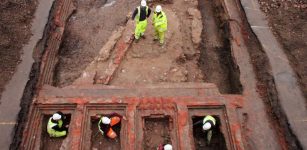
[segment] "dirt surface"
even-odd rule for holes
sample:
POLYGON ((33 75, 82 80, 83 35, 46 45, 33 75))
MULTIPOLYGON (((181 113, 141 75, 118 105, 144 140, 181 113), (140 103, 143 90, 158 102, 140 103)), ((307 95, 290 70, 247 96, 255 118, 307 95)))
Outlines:
MULTIPOLYGON (((212 150, 227 150, 226 144, 225 141, 223 134, 219 131, 219 126, 216 127, 213 131, 213 133, 210 145, 207 145, 206 140, 207 142, 207 138, 205 132, 203 132, 202 128, 202 124, 198 124, 194 126, 193 127, 193 132, 195 148, 197 150, 201 150, 205 149, 212 150)), ((193 124, 199 121, 203 121, 203 117, 193 117, 192 120, 193 120, 193 124)))
MULTIPOLYGON (((185 28, 180 18, 183 17, 187 19, 186 23, 191 23, 192 19, 189 19, 186 13, 179 17, 179 13, 173 11, 176 6, 176 2, 174 5, 163 5, 163 10, 166 14, 169 21, 168 24, 168 30, 166 34, 165 46, 160 47, 159 42, 153 41, 153 28, 151 25, 151 19, 149 19, 146 35, 146 39, 142 39, 137 43, 133 43, 119 69, 119 71, 111 83, 112 85, 135 84, 150 84, 160 82, 185 82, 189 81, 193 82, 202 82, 202 75, 200 70, 197 65, 198 55, 199 51, 193 47, 193 43, 192 40, 185 40, 184 37, 192 37, 191 30, 188 28, 190 32, 184 32, 185 28), (175 32, 180 29, 183 32, 175 32), (190 47, 186 46, 190 45, 190 47)), ((185 8, 187 11, 188 7, 185 8)))
POLYGON ((11 78, 14 73, 17 66, 20 62, 21 51, 24 44, 25 44, 29 41, 31 34, 31 23, 37 4, 37 0, 30 0, 26 1, 18 0, 2 0, 0 3, 0 62, 0 98, 5 85, 11 78))
MULTIPOLYGON (((91 149, 94 150, 119 150, 121 149, 120 136, 114 140, 112 139, 106 138, 106 136, 102 136, 100 132, 99 133, 98 124, 99 120, 92 120, 92 124, 91 128, 92 132, 91 141, 92 144, 91 149)), ((116 128, 111 128, 119 135, 120 133, 120 126, 116 126, 116 128)))
POLYGON ((70 18, 65 29, 64 38, 60 50, 60 59, 59 64, 57 68, 56 75, 56 85, 61 86, 65 86, 71 84, 74 80, 80 76, 82 72, 91 61, 98 55, 99 51, 107 41, 112 32, 120 26, 125 24, 127 20, 127 16, 129 12, 133 11, 137 4, 138 0, 129 1, 123 0, 108 1, 92 0, 76 0, 75 2, 77 10, 70 18))
POLYGON ((144 149, 147 150, 156 150, 158 146, 162 144, 162 145, 167 144, 171 144, 169 124, 169 119, 167 118, 146 118, 145 121, 144 126, 145 124, 144 133, 144 149))
POLYGON ((277 0, 273 1, 269 0, 259 0, 260 6, 261 4, 261 9, 265 12, 269 20, 270 25, 272 28, 274 33, 279 40, 279 41, 283 46, 284 50, 287 55, 291 65, 296 72, 298 77, 299 82, 306 99, 307 99, 307 59, 306 61, 307 53, 306 49, 307 45, 307 0, 289 0, 291 1, 277 0))

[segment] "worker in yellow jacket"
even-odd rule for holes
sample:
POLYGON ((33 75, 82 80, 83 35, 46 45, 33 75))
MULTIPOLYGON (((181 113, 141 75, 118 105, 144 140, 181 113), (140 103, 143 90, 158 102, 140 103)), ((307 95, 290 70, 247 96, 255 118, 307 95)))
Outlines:
POLYGON ((167 18, 165 14, 162 10, 162 7, 159 5, 157 5, 155 10, 154 13, 152 21, 154 28, 155 31, 154 36, 154 40, 159 40, 161 46, 162 45, 164 44, 165 32, 166 30, 167 32, 167 18))
POLYGON ((141 6, 138 6, 133 13, 132 18, 136 22, 135 35, 136 42, 138 42, 139 38, 141 37, 145 38, 144 35, 145 32, 147 27, 147 19, 150 15, 151 14, 151 10, 147 5, 146 0, 142 0, 141 2, 141 6))

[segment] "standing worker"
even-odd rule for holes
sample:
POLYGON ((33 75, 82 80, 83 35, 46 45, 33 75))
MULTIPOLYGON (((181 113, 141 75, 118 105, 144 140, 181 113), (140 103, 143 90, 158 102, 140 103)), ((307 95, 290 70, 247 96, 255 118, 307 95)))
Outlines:
POLYGON ((145 38, 144 34, 146 30, 147 26, 147 19, 150 15, 151 14, 151 10, 147 5, 146 0, 142 0, 141 2, 141 6, 138 6, 135 10, 132 16, 132 19, 136 21, 135 36, 136 41, 137 43, 140 37, 141 37, 145 38))
POLYGON ((51 117, 50 118, 47 125, 47 131, 50 137, 63 137, 67 135, 68 129, 68 125, 66 119, 66 117, 62 112, 58 111, 51 117))
POLYGON ((200 122, 197 122, 193 125, 196 125, 202 123, 202 128, 205 133, 207 137, 207 144, 210 145, 211 140, 213 132, 213 130, 216 126, 216 120, 213 116, 209 115, 206 115, 208 116, 204 117, 204 119, 199 121, 200 122))
POLYGON ((155 32, 154 35, 154 40, 159 40, 161 47, 164 43, 165 31, 167 31, 167 18, 165 14, 162 10, 162 7, 159 5, 157 5, 153 16, 153 24, 155 32))
POLYGON ((115 139, 118 135, 116 133, 112 128, 116 128, 116 126, 120 126, 121 119, 123 118, 122 116, 116 113, 112 113, 114 114, 109 115, 109 117, 105 116, 101 117, 101 118, 98 124, 98 128, 100 132, 102 135, 106 135, 107 137, 111 139, 115 139))

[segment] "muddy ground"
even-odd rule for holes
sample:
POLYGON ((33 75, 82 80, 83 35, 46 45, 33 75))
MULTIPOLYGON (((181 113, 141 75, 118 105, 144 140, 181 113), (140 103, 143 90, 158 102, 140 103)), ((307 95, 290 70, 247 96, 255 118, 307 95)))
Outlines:
POLYGON ((20 0, 1 0, 0 5, 0 64, 0 98, 4 88, 5 84, 9 81, 14 73, 16 68, 20 61, 21 52, 23 45, 29 41, 31 34, 31 23, 36 7, 38 3, 37 0, 26 0, 28 1, 20 0))
POLYGON ((270 25, 279 41, 282 45, 287 55, 291 65, 294 69, 297 74, 299 82, 301 86, 306 99, 307 99, 307 59, 306 61, 307 53, 307 19, 307 0, 289 0, 291 1, 277 0, 273 1, 269 0, 259 0, 260 6, 261 4, 261 9, 265 12, 269 20, 270 25))
MULTIPOLYGON (((213 133, 211 141, 209 145, 206 143, 207 139, 205 132, 203 132, 202 125, 203 124, 198 124, 193 126, 193 132, 195 149, 198 150, 204 150, 202 149, 211 150, 227 150, 225 139, 223 135, 219 130, 220 130, 219 125, 213 130, 213 133)), ((192 119, 194 124, 197 122, 202 121, 204 117, 193 117, 192 119)), ((217 118, 216 116, 215 118, 217 118)))
POLYGON ((143 146, 145 150, 156 150, 158 146, 162 144, 162 145, 167 144, 172 144, 171 141, 170 137, 169 118, 146 118, 145 121, 144 126, 145 124, 144 131, 144 140, 143 146))
POLYGON ((120 130, 121 130, 120 126, 116 126, 116 128, 112 128, 118 135, 118 136, 115 140, 107 138, 106 137, 106 136, 101 135, 100 131, 99 133, 98 124, 99 120, 92 120, 91 131, 92 129, 91 142, 92 143, 91 148, 93 150, 119 150, 121 149, 120 136, 120 130))

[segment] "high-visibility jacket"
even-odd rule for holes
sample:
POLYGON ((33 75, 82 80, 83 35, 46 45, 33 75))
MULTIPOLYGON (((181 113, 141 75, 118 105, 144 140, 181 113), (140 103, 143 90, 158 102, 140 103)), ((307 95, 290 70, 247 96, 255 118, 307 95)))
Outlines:
POLYGON ((160 32, 163 32, 167 30, 167 18, 164 12, 162 11, 158 16, 158 13, 154 12, 153 19, 152 18, 153 24, 155 28, 156 29, 160 32))
POLYGON ((63 121, 61 120, 58 121, 58 123, 55 123, 51 121, 52 119, 52 117, 51 117, 48 122, 47 127, 47 131, 51 137, 58 137, 63 136, 64 132, 65 132, 65 136, 66 135, 66 131, 59 131, 54 130, 53 127, 57 126, 57 124, 60 129, 63 125, 63 121))
POLYGON ((209 121, 210 121, 214 124, 212 125, 216 125, 216 119, 213 117, 209 115, 207 115, 203 120, 203 124, 204 124, 209 121))
MULTIPOLYGON (((140 19, 141 9, 141 7, 139 6, 137 7, 138 11, 138 12, 135 18, 136 22, 138 23, 140 19)), ((147 5, 146 7, 146 17, 148 15, 148 11, 149 7, 147 5)))

